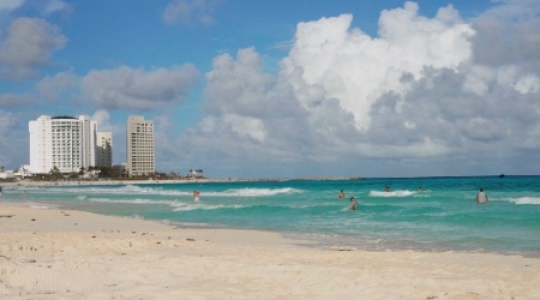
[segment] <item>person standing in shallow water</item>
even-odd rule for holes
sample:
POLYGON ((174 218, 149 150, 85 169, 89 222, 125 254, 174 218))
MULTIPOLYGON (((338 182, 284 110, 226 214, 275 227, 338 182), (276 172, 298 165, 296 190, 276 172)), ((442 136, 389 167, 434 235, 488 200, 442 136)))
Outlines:
POLYGON ((487 204, 489 201, 487 194, 485 193, 483 188, 480 188, 480 189, 476 196, 476 200, 477 204, 487 204))
POLYGON ((358 204, 357 200, 353 197, 351 197, 350 200, 351 204, 348 209, 351 210, 357 210, 358 204))
POLYGON ((345 196, 345 194, 343 190, 341 190, 338 195, 338 198, 344 198, 345 196))

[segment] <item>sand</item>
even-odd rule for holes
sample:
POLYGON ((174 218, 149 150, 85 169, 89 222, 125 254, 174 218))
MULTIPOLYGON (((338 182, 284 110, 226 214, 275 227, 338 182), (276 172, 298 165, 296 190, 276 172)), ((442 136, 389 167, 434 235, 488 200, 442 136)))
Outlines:
POLYGON ((104 216, 78 211, 36 209, 24 206, 0 204, 0 299, 540 299, 540 259, 515 256, 473 253, 367 252, 337 246, 324 248, 302 245, 300 241, 288 240, 274 233, 254 231, 176 228, 171 225, 129 218, 104 216))

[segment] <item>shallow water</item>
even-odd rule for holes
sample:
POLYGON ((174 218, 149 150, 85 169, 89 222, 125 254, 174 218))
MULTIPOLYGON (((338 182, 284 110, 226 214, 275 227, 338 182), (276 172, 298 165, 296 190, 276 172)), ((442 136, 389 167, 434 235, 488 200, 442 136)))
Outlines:
POLYGON ((314 240, 323 245, 339 245, 371 250, 408 249, 423 251, 480 251, 534 255, 540 253, 540 176, 507 176, 503 178, 493 177, 459 177, 307 181, 271 181, 128 185, 106 186, 61 186, 4 188, 3 200, 30 204, 41 208, 56 207, 89 211, 103 214, 135 217, 176 223, 186 226, 226 227, 269 230, 304 239, 314 240), (474 198, 480 186, 485 189, 490 199, 489 205, 476 205, 474 198), (356 197, 359 203, 359 209, 355 211, 347 210, 350 195, 356 197), (201 202, 194 203, 192 196, 193 189, 201 191, 201 202), (346 199, 338 199, 337 194, 342 188, 346 194, 346 199), (384 192, 384 186, 389 186, 392 192, 384 192))

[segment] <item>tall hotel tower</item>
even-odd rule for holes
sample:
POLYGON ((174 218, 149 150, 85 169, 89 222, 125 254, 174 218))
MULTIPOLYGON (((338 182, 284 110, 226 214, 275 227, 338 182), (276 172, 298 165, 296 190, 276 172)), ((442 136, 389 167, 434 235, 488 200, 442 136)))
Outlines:
POLYGON ((97 136, 96 143, 97 141, 96 158, 96 167, 105 167, 109 168, 112 167, 112 132, 97 132, 97 136))
POLYGON ((155 173, 154 130, 153 121, 146 120, 141 116, 129 116, 127 122, 126 147, 127 145, 126 153, 127 157, 126 170, 129 176, 151 174, 155 173))
POLYGON ((87 168, 91 166, 95 166, 96 132, 97 124, 86 116, 81 115, 78 119, 70 116, 60 116, 52 117, 48 115, 42 115, 36 120, 29 122, 30 144, 30 171, 35 174, 40 174, 49 173, 55 167, 62 173, 79 172, 81 168, 87 168))

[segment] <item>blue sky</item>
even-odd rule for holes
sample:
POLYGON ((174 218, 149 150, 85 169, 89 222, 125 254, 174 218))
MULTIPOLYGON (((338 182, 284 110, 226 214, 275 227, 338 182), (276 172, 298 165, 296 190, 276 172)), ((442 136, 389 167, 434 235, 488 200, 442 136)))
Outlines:
POLYGON ((125 125, 128 114, 142 115, 156 123, 156 163, 158 171, 184 173, 193 168, 202 168, 208 177, 438 176, 450 175, 537 174, 540 167, 540 28, 540 2, 535 0, 449 1, 309 1, 169 0, 137 1, 1 0, 0 5, 0 164, 12 169, 28 163, 28 122, 42 115, 87 115, 96 120, 100 131, 113 131, 114 163, 125 163, 125 125))

